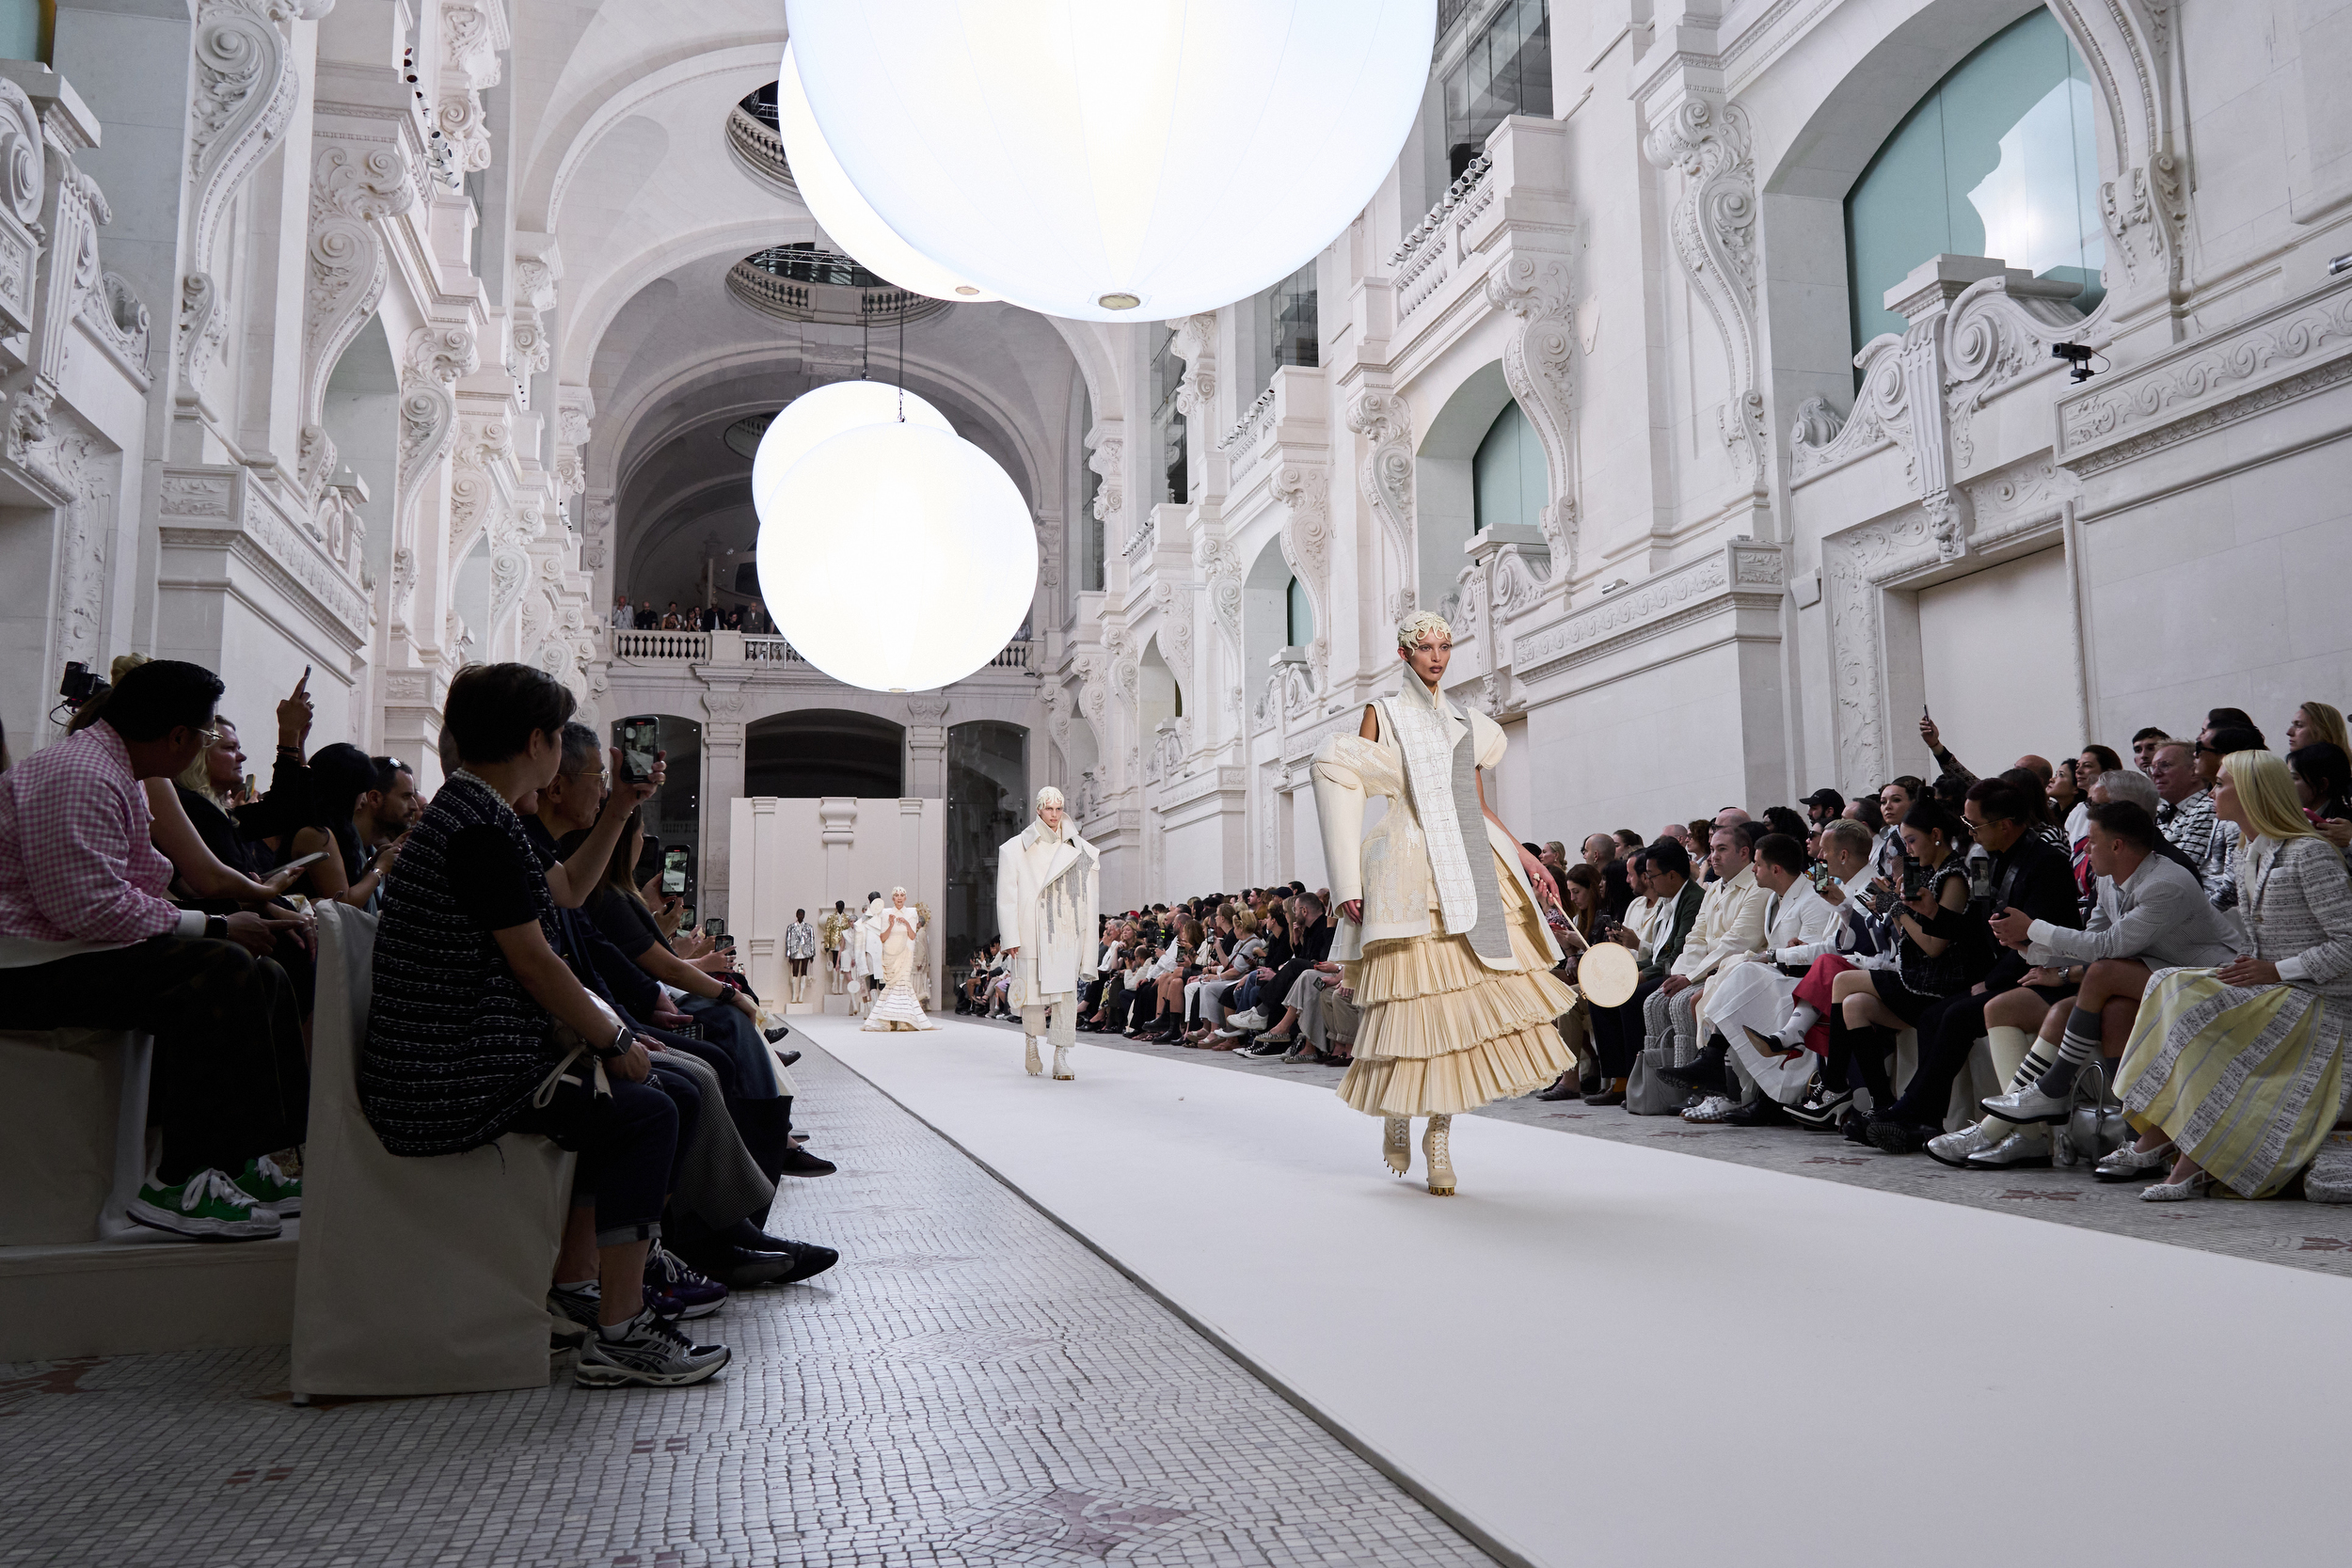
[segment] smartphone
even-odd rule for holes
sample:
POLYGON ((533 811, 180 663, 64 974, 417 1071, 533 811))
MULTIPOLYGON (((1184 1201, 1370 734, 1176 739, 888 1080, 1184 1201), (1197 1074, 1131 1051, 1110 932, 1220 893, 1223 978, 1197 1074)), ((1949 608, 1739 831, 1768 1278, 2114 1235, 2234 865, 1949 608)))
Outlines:
POLYGON ((703 922, 702 927, 704 933, 716 941, 726 936, 725 921, 719 917, 712 917, 703 922))
POLYGON ((311 864, 326 858, 327 851, 322 850, 293 859, 278 868, 279 870, 306 868, 311 864))
POLYGON ((691 852, 683 847, 665 850, 660 887, 665 894, 683 894, 687 885, 691 852))
POLYGON ((659 731, 660 720, 655 714, 622 718, 617 726, 623 782, 641 783, 651 779, 660 748, 659 731))
POLYGON ((1817 890, 1826 889, 1835 879, 1831 869, 1824 862, 1815 862, 1808 866, 1807 873, 1809 879, 1817 890))

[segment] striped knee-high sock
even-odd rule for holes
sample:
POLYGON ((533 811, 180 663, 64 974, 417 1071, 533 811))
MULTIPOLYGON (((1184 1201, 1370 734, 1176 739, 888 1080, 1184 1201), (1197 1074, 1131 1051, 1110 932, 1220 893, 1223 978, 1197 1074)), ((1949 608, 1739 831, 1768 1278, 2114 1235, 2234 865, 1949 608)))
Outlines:
POLYGON ((2102 1029, 2100 1013, 2077 1007, 2072 1008, 2058 1048, 2057 1059, 2037 1082, 2040 1092, 2052 1098, 2061 1097, 2071 1090, 2082 1066, 2099 1054, 2102 1029))

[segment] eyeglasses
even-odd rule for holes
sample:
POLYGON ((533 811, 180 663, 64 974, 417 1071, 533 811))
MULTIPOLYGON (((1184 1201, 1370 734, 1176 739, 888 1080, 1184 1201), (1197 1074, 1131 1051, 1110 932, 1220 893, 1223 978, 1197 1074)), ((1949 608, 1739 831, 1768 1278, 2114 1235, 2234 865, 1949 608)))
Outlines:
POLYGON ((2195 744, 2193 751, 2195 754, 2202 754, 2226 755, 2220 750, 2201 741, 2195 744))
POLYGON ((221 729, 216 725, 196 732, 202 747, 208 749, 216 744, 221 737, 221 729))

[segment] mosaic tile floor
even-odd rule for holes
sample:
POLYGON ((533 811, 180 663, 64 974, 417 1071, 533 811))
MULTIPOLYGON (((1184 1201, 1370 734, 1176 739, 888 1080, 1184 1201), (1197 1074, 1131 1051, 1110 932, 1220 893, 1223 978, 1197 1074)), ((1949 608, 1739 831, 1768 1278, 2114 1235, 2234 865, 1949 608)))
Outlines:
MULTIPOLYGON (((1895 1156, 1836 1137, 1790 1128, 1745 1129, 1686 1124, 1677 1117, 1630 1117, 1620 1108, 1587 1107, 1581 1102, 1545 1102, 1531 1097, 1484 1106, 1476 1115, 1994 1211, 2026 1213, 2058 1223, 2352 1277, 2352 1207, 2289 1200, 2247 1202, 2227 1198, 2172 1205, 2139 1202, 2137 1185, 2097 1183, 2084 1166, 1989 1173, 1955 1170, 1922 1155, 1895 1156)), ((1198 1063, 1207 1068, 1337 1085, 1343 1069, 1335 1067, 1243 1062, 1232 1054, 1088 1034, 1079 1042, 1198 1063)), ((1017 1033, 1017 1024, 989 1020, 989 1026, 1017 1033)))
POLYGON ((736 1361, 713 1386, 675 1393, 580 1391, 564 1376, 545 1391, 291 1408, 283 1350, 231 1351, 0 1367, 0 1564, 148 1568, 334 1568, 401 1564, 686 1568, 700 1564, 934 1565, 1486 1564, 1487 1558, 1025 1203, 818 1050, 798 1066, 812 1138, 842 1173, 787 1186, 770 1228, 842 1248, 844 1263, 810 1284, 750 1293, 698 1327, 734 1346, 736 1361))

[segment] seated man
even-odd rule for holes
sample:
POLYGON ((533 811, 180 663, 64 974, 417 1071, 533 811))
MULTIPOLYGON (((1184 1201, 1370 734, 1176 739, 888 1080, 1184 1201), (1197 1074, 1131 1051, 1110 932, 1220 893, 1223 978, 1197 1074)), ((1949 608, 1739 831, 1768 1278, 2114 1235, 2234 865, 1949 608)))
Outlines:
POLYGON ((130 671, 104 696, 97 720, 0 773, 0 1015, 11 1028, 137 1030, 154 1035, 150 1118, 161 1131, 161 1154, 128 1212, 134 1222, 189 1238, 245 1241, 280 1234, 272 1198, 294 1196, 264 1158, 302 1143, 307 1124, 308 1065, 294 995, 285 972, 265 955, 304 918, 280 909, 206 915, 163 898, 174 868, 151 841, 151 806, 142 780, 174 780, 215 740, 214 710, 224 686, 209 670, 178 660, 150 660, 130 671))
MULTIPOLYGON (((1777 1106, 1797 1101, 1811 1080, 1816 1058, 1803 1048, 1803 1030, 1790 1040, 1780 1037, 1789 1022, 1795 988, 1816 956, 1835 949, 1846 927, 1844 913, 1810 879, 1803 844, 1788 835, 1772 833, 1758 844, 1755 863, 1756 879, 1768 894, 1765 946, 1756 953, 1738 956, 1724 968, 1708 1012, 1716 1048, 1727 1051, 1730 1069, 1749 1093, 1743 1105, 1729 1095, 1716 1096, 1686 1114, 1686 1119, 1757 1125, 1776 1117, 1777 1106)), ((1833 843, 1833 876, 1843 863, 1845 876, 1858 875, 1867 864, 1869 839, 1858 825, 1847 824, 1833 843)))
MULTIPOLYGON (((2211 907, 2181 850, 2166 842, 2146 811, 2131 800, 2111 800, 2090 807, 2091 857, 2098 879, 2098 902, 2087 927, 2076 931, 2007 909, 1992 922, 1995 937, 2041 968, 2081 970, 2080 993, 2047 1008, 2039 1042, 2012 1077, 2010 1091, 1984 1101, 1987 1119, 1938 1140, 1931 1151, 1946 1164, 1994 1169, 2050 1162, 2048 1125, 2063 1120, 2079 1069, 2110 1045, 2119 1054, 2153 969, 2227 965, 2245 944, 2237 920, 2211 907)), ((2163 1157, 2134 1165, 2125 1148, 2115 1180, 2127 1180, 2164 1167, 2163 1157)))
POLYGON ((1293 1051, 1303 996, 1299 989, 1312 974, 1337 974, 1339 967, 1327 958, 1336 929, 1320 896, 1311 892, 1302 892, 1293 896, 1290 906, 1293 949, 1290 960, 1278 968, 1271 979, 1263 983, 1260 994, 1266 998, 1281 997, 1283 1009, 1272 1026, 1245 1053, 1258 1059, 1278 1058, 1293 1051))
POLYGON ((1707 895, 1690 876, 1691 863, 1679 838, 1663 835, 1635 856, 1636 870, 1651 910, 1648 926, 1640 933, 1622 925, 1610 928, 1610 938, 1635 950, 1639 963, 1637 990, 1621 1006, 1591 1008, 1594 1044, 1604 1081, 1598 1095, 1587 1097, 1587 1102, 1605 1106, 1624 1103, 1627 1084, 1636 1053, 1642 1049, 1648 1005, 1656 998, 1690 938, 1707 895))
POLYGON ((1717 974, 1738 957, 1762 951, 1768 894, 1756 881, 1752 855, 1757 834, 1739 808, 1724 808, 1710 834, 1709 863, 1718 879, 1705 893, 1698 919, 1666 979, 1645 1006, 1648 1048, 1661 1049, 1671 1042, 1677 1064, 1697 1066, 1697 1073, 1677 1075, 1688 1082, 1706 1082, 1720 1075, 1720 1062, 1704 1059, 1700 1050, 1700 1010, 1717 974), (1742 820, 1731 823, 1720 820, 1737 811, 1742 820))

